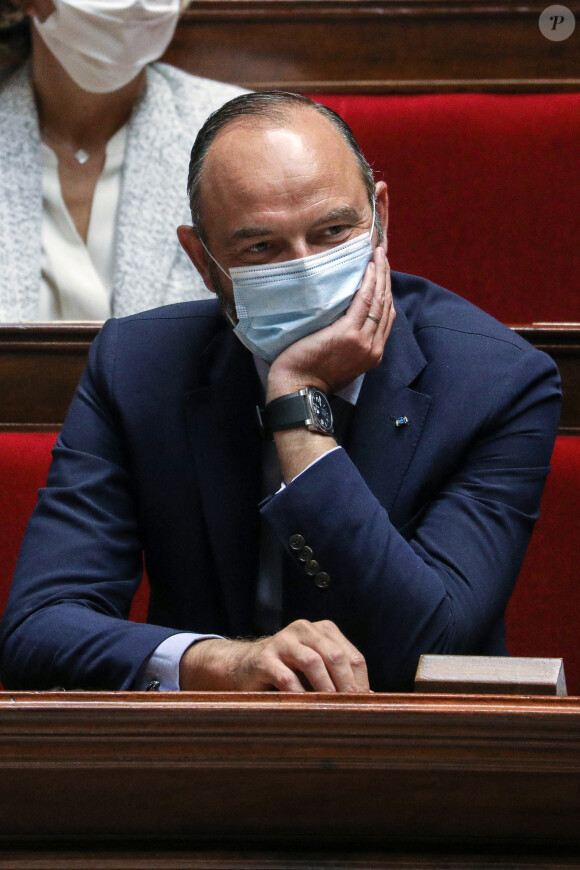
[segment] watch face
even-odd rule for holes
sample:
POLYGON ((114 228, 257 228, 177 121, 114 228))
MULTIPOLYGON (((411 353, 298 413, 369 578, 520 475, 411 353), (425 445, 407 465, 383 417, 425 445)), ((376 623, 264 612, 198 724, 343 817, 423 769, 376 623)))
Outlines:
POLYGON ((327 398, 323 393, 317 390, 311 390, 310 395, 312 411, 318 425, 322 430, 331 432, 333 428, 333 420, 331 408, 327 398))

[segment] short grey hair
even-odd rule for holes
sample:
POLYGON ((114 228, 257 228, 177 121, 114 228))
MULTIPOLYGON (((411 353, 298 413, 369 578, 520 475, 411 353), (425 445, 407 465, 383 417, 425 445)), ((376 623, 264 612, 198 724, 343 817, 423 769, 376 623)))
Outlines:
MULTIPOLYGON (((373 171, 363 154, 348 124, 333 110, 302 95, 278 90, 272 90, 244 94, 233 98, 211 114, 197 134, 191 153, 187 188, 193 224, 201 239, 207 242, 200 209, 200 192, 203 169, 206 157, 212 144, 221 130, 234 121, 245 116, 268 119, 282 125, 288 121, 296 109, 301 107, 313 109, 326 118, 334 125, 352 152, 358 164, 362 180, 367 191, 369 203, 373 208, 375 199, 375 181, 373 171)), ((376 222, 380 240, 382 240, 382 227, 377 215, 376 222)))

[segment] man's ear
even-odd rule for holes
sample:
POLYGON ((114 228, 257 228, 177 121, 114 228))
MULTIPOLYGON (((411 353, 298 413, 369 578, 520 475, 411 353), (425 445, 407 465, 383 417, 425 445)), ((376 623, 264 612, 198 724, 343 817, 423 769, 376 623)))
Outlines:
POLYGON ((383 181, 379 181, 375 186, 375 202, 376 212, 380 219, 382 224, 384 233, 383 243, 386 252, 387 242, 388 220, 389 213, 388 204, 388 191, 387 184, 383 181))
POLYGON ((215 293, 216 291, 212 285, 209 267, 209 258, 193 226, 181 225, 177 228, 177 234, 181 245, 201 276, 207 289, 215 293))

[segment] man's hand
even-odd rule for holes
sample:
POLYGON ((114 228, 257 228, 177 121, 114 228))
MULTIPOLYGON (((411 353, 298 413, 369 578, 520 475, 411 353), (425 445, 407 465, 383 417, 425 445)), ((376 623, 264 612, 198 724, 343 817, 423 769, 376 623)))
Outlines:
POLYGON ((370 692, 365 658, 344 636, 333 622, 327 620, 314 623, 302 619, 292 623, 274 635, 253 641, 210 639, 195 643, 183 654, 180 666, 180 686, 182 690, 231 691, 263 691, 275 689, 286 692, 370 692))
POLYGON ((384 249, 380 246, 374 249, 373 257, 368 265, 360 287, 346 313, 332 324, 294 343, 276 358, 271 367, 268 380, 267 402, 307 386, 317 387, 326 393, 332 393, 349 383, 361 374, 377 366, 381 361, 388 336, 395 318, 395 311, 392 298, 389 266, 384 249))

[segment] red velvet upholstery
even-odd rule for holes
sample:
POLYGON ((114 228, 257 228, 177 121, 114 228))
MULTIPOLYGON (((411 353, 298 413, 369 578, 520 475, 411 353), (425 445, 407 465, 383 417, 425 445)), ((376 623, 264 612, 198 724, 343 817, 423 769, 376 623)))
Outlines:
POLYGON ((508 647, 512 655, 557 657, 563 656, 569 694, 580 694, 580 568, 576 563, 577 549, 580 533, 580 438, 575 436, 558 436, 552 459, 552 469, 545 487, 542 503, 542 515, 535 528, 518 581, 507 611, 508 647))
POLYGON ((350 125, 371 165, 389 185, 391 212, 389 232, 389 259, 394 269, 424 276, 462 295, 507 324, 552 321, 580 321, 580 174, 578 170, 578 144, 580 140, 580 94, 512 95, 456 94, 448 95, 395 96, 323 95, 318 99, 338 111, 350 125))
MULTIPOLYGON (((0 615, 4 610, 12 576, 16 563, 19 549, 28 519, 35 505, 37 490, 45 484, 51 458, 51 451, 56 439, 56 433, 0 433, 0 615)), ((145 621, 147 612, 148 588, 145 581, 141 586, 131 609, 131 618, 137 621, 145 621)))
POLYGON ((32 434, 16 433, 1 433, 0 438, 0 612, 4 611, 6 600, 20 545, 28 519, 35 505, 37 489, 44 485, 50 464, 52 450, 56 437, 54 433, 36 433, 32 434))
MULTIPOLYGON (((580 694, 580 644, 577 637, 580 609, 580 585, 577 581, 578 570, 575 561, 580 512, 580 437, 561 436, 557 439, 552 466, 543 501, 542 516, 536 527, 524 566, 508 611, 508 645, 512 654, 564 657, 569 693, 580 694)), ((45 481, 55 434, 0 434, 0 613, 4 607, 20 543, 27 520, 34 506, 37 490, 45 481)), ((147 587, 143 582, 131 612, 132 619, 142 620, 146 617, 147 587)))

